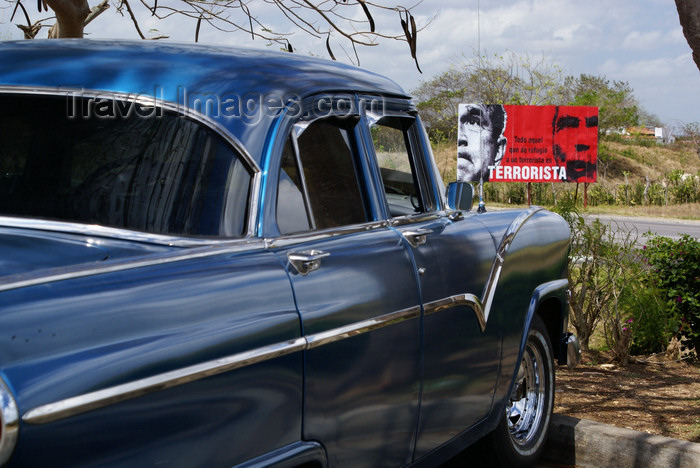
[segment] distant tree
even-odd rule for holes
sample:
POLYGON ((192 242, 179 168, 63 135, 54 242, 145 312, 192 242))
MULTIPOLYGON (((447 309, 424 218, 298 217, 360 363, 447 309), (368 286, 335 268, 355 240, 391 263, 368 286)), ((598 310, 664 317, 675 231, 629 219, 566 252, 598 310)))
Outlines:
POLYGON ((692 55, 697 67, 700 69, 700 3, 696 0, 675 0, 679 17, 680 23, 687 41, 692 50, 692 55))
POLYGON ((508 50, 505 54, 500 54, 477 56, 463 63, 463 70, 471 77, 475 91, 476 98, 481 102, 492 104, 511 104, 534 105, 563 104, 564 91, 562 87, 564 83, 564 75, 562 69, 547 55, 534 56, 529 54, 520 55, 508 50))
POLYGON ((468 60, 461 60, 457 65, 429 80, 424 82, 412 92, 432 139, 456 141, 458 103, 479 102, 490 104, 528 104, 532 105, 565 104, 564 76, 560 68, 547 56, 518 55, 508 50, 504 55, 477 55, 468 60))
MULTIPOLYGON (((390 39, 408 42, 411 57, 416 61, 418 27, 409 7, 394 4, 390 1, 352 0, 180 0, 160 3, 156 0, 141 0, 133 6, 128 0, 115 0, 117 12, 130 18, 138 35, 143 39, 147 38, 139 24, 147 18, 154 17, 160 20, 175 16, 189 18, 192 22, 193 39, 197 42, 202 27, 207 26, 224 32, 242 32, 251 38, 276 43, 292 53, 291 34, 272 27, 275 18, 261 18, 260 11, 263 7, 275 6, 278 11, 277 19, 285 21, 295 29, 311 36, 324 43, 330 57, 335 59, 331 46, 331 39, 337 39, 349 46, 355 61, 359 61, 356 47, 361 46, 377 46, 379 39, 390 39), (387 33, 379 30, 372 13, 393 12, 398 16, 396 24, 402 26, 398 33, 387 33)), ((53 10, 55 16, 47 15, 33 22, 22 0, 3 0, 15 6, 10 22, 23 17, 27 24, 17 24, 29 40, 36 37, 40 30, 55 20, 55 25, 50 29, 49 37, 83 37, 85 25, 109 7, 109 0, 105 0, 91 9, 87 0, 38 0, 38 12, 53 10)), ((155 36, 148 39, 160 39, 168 36, 155 36)))
POLYGON ((639 121, 640 125, 648 126, 661 127, 666 127, 666 124, 656 115, 647 111, 646 109, 639 107, 638 109, 639 121))
POLYGON ((474 99, 474 94, 469 92, 472 88, 469 83, 470 77, 465 77, 462 71, 450 69, 425 82, 421 83, 412 93, 423 120, 431 137, 434 141, 456 141, 457 126, 456 119, 459 103, 471 101, 474 99))
POLYGON ((565 88, 571 93, 570 105, 595 106, 599 108, 599 133, 603 134, 608 131, 639 124, 640 111, 632 89, 628 82, 620 81, 610 82, 606 77, 582 74, 578 77, 567 77, 565 88))
POLYGON ((700 157, 700 123, 696 122, 691 122, 689 123, 684 123, 680 125, 680 131, 684 137, 688 141, 693 145, 699 157, 700 157))
POLYGON ((477 102, 490 104, 543 105, 570 105, 599 107, 599 133, 603 134, 610 130, 639 125, 641 118, 650 125, 655 125, 659 119, 640 108, 629 83, 625 81, 611 81, 603 76, 583 74, 577 77, 564 75, 561 68, 547 56, 518 55, 510 51, 502 55, 476 55, 471 59, 462 61, 445 72, 423 83, 412 91, 418 107, 433 139, 456 140, 458 103, 477 102))

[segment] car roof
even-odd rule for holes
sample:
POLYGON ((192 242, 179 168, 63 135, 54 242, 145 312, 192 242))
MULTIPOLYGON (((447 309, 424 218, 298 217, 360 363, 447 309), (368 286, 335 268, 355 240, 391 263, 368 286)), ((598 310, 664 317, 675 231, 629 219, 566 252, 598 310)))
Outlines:
MULTIPOLYGON (((340 63, 314 57, 265 50, 153 41, 90 40, 80 39, 54 39, 0 42, 0 87, 15 86, 43 89, 61 88, 74 90, 101 91, 143 96, 171 103, 191 105, 192 96, 234 96, 238 98, 268 96, 304 98, 315 93, 366 93, 391 97, 407 97, 406 93, 393 81, 378 74, 340 63)), ((262 148, 258 143, 266 130, 272 117, 268 115, 256 123, 256 129, 238 119, 211 117, 227 129, 247 147, 255 159, 254 152, 262 148)))

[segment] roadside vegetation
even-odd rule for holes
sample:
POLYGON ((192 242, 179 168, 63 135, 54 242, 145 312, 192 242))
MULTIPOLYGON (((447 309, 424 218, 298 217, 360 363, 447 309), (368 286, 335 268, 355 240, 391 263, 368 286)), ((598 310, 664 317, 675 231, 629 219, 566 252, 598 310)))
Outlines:
MULTIPOLYGON (((622 141, 616 138, 601 137, 601 144, 610 160, 605 178, 599 173, 599 182, 588 186, 588 206, 583 208, 583 187, 575 184, 531 184, 532 203, 557 211, 569 221, 572 233, 572 246, 569 278, 572 288, 570 323, 581 341, 585 351, 604 351, 624 367, 634 355, 668 354, 668 359, 697 359, 693 349, 700 349, 700 242, 687 236, 677 241, 643 232, 627 233, 614 225, 599 222, 584 223, 583 213, 600 213, 692 219, 700 220, 700 160, 692 142, 680 140, 670 145, 650 145, 645 141, 622 141)), ((527 184, 513 183, 485 183, 484 190, 487 206, 525 206, 527 202, 527 184)), ((456 146, 434 145, 438 166, 447 182, 455 180, 456 146)))
POLYGON ((568 276, 572 291, 570 323, 575 330, 585 351, 590 351, 594 335, 598 335, 598 347, 609 352, 615 361, 624 367, 629 363, 631 355, 665 354, 672 360, 686 359, 693 360, 697 358, 696 350, 700 350, 700 242, 686 235, 676 240, 648 233, 625 232, 614 224, 605 224, 597 220, 586 223, 574 205, 563 203, 556 208, 569 223, 572 231, 572 246, 568 276))
MULTIPOLYGON (((672 144, 663 145, 643 140, 623 140, 617 137, 602 136, 599 143, 599 161, 603 152, 609 161, 605 176, 599 169, 598 182, 588 185, 587 212, 598 213, 611 213, 635 216, 650 216, 700 220, 700 158, 691 142, 681 139, 672 144)), ((532 205, 553 206, 572 200, 583 211, 584 199, 584 184, 550 183, 533 184, 530 189, 532 205)), ((488 183, 483 186, 487 203, 512 206, 525 206, 527 202, 527 183, 488 183)), ((456 144, 440 143, 434 145, 434 153, 443 178, 447 182, 456 180, 456 144)))
MULTIPOLYGON (((665 125, 639 106, 628 83, 591 75, 567 76, 546 56, 536 57, 507 54, 474 57, 424 83, 413 92, 430 136, 438 167, 445 182, 456 180, 456 127, 457 105, 461 102, 482 102, 500 104, 563 105, 585 105, 599 107, 598 179, 596 184, 544 183, 530 185, 531 204, 549 207, 569 221, 572 233, 571 261, 568 274, 572 292, 570 323, 581 341, 584 351, 605 352, 621 365, 626 367, 634 355, 666 354, 673 360, 696 358, 695 350, 700 349, 700 242, 689 237, 674 240, 647 233, 628 233, 611 224, 583 222, 585 212, 700 219, 700 123, 665 125), (640 135, 622 135, 620 129, 643 126, 662 127, 667 137, 660 141, 640 135)), ((485 183, 484 196, 487 206, 526 206, 528 199, 528 183, 485 183)))
MULTIPOLYGON (((584 351, 605 352, 621 365, 626 366, 634 356, 664 355, 669 360, 697 360, 696 350, 700 349, 700 242, 687 236, 676 240, 641 232, 628 233, 613 224, 606 224, 596 221, 584 223, 583 213, 599 213, 691 219, 700 220, 700 160, 691 143, 682 141, 666 146, 602 138, 602 146, 607 148, 612 162, 604 179, 599 173, 599 183, 589 185, 587 209, 583 208, 583 188, 574 184, 531 184, 532 203, 547 207, 561 214, 569 222, 572 233, 572 248, 568 274, 572 291, 570 324, 581 341, 584 351), (654 162, 643 173, 636 164, 641 157, 654 162)), ((486 183, 484 189, 487 205, 510 206, 525 206, 527 202, 527 184, 486 183)), ((454 165, 455 151, 437 146, 436 151, 440 169, 449 172, 447 164, 454 165)))

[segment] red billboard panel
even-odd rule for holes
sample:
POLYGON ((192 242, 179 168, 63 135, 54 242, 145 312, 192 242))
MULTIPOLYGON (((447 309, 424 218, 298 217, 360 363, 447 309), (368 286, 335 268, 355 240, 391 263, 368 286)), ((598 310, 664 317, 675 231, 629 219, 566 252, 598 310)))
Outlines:
POLYGON ((596 182, 598 134, 598 111, 597 107, 575 106, 539 106, 460 104, 458 120, 458 180, 476 182, 480 180, 496 182, 596 182))

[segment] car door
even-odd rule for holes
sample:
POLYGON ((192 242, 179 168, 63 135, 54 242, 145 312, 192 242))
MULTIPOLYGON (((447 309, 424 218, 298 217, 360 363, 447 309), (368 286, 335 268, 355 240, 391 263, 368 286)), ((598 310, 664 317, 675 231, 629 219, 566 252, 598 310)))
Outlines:
MULTIPOLYGON (((326 117, 298 120, 282 134, 281 158, 272 170, 279 174, 273 197, 276 201, 271 247, 287 267, 308 347, 305 356, 305 377, 303 439, 320 441, 326 449, 330 466, 403 466, 412 460, 417 420, 420 385, 420 303, 415 271, 410 253, 398 233, 378 218, 374 182, 368 176, 369 164, 360 147, 359 114, 355 111, 341 115, 331 111, 326 117)), ((354 98, 346 98, 346 105, 358 109, 354 98)), ((318 99, 305 104, 317 109, 318 99)))
POLYGON ((477 304, 484 288, 494 254, 494 244, 488 231, 473 215, 448 217, 447 213, 441 210, 443 187, 440 183, 419 123, 406 109, 406 103, 385 100, 382 112, 368 111, 369 136, 377 158, 379 173, 385 192, 387 217, 409 246, 418 272, 424 310, 423 328, 424 332, 421 405, 415 456, 419 458, 485 418, 490 408, 497 378, 500 354, 500 334, 493 328, 484 323, 477 304))

